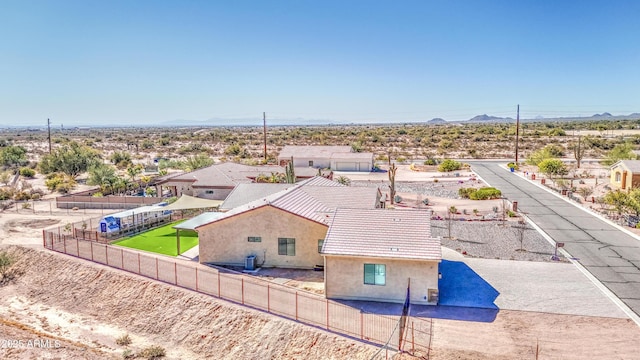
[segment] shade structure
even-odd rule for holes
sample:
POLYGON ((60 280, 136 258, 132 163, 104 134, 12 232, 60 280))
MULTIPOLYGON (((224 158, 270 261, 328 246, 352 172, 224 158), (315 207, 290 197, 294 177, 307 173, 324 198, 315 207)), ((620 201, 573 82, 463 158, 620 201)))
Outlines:
POLYGON ((172 227, 175 229, 180 230, 195 230, 195 228, 201 225, 206 224, 223 216, 225 216, 225 213, 219 212, 206 212, 172 227))

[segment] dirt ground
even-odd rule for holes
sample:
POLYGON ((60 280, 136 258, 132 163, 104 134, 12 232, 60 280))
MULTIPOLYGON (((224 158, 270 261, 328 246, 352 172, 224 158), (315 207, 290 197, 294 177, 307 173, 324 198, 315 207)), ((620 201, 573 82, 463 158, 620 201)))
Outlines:
MULTIPOLYGON (((136 351, 153 344, 166 348, 170 359, 226 358, 241 359, 262 358, 325 359, 369 359, 377 349, 372 346, 320 330, 212 298, 63 255, 13 246, 8 250, 19 258, 17 268, 25 273, 16 281, 3 287, 0 302, 0 336, 4 339, 28 340, 36 338, 60 341, 60 347, 53 349, 0 349, 0 357, 21 359, 38 358, 74 359, 79 358, 117 358, 125 349, 115 343, 115 338, 128 333, 133 341, 130 348, 136 351)), ((540 347, 540 357, 546 359, 630 359, 637 356, 637 345, 640 340, 640 330, 631 320, 509 311, 500 311, 492 323, 435 319, 431 359, 515 359, 532 358, 537 341, 540 347)))

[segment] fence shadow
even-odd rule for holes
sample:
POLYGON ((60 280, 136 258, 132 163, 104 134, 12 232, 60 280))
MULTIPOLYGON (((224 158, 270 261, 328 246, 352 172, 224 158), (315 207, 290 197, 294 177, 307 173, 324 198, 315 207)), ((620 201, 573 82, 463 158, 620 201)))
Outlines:
MULTIPOLYGON (((428 319, 435 318, 453 320, 481 322, 493 322, 499 312, 498 307, 489 308, 439 305, 411 305, 410 312, 411 317, 428 319)), ((345 300, 331 300, 333 301, 359 310, 363 312, 379 315, 396 316, 401 316, 403 304, 367 301, 345 300)))

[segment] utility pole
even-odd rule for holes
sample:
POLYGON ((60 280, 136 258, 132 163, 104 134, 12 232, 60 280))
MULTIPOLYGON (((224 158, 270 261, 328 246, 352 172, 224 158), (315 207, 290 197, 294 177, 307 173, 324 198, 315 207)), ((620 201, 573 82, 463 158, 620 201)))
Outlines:
POLYGON ((50 121, 50 119, 49 118, 47 119, 48 135, 49 153, 50 155, 52 151, 51 138, 50 121))
POLYGON ((517 115, 516 130, 516 134, 515 153, 515 162, 517 165, 518 161, 518 151, 519 133, 519 103, 517 106, 517 115))
POLYGON ((263 126, 264 144, 264 156, 265 164, 267 161, 267 136, 266 117, 266 112, 263 112, 263 126))

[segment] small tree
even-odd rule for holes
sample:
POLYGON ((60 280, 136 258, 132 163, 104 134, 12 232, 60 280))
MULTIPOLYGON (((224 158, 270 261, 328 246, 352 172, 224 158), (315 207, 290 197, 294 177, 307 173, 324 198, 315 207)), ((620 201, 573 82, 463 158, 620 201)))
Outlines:
POLYGON ((448 236, 449 239, 452 239, 451 232, 452 225, 453 215, 457 213, 457 208, 454 206, 452 206, 448 208, 448 216, 447 220, 448 236))
POLYGON ((341 184, 346 186, 350 186, 351 182, 351 180, 350 179, 346 177, 341 175, 336 178, 335 181, 341 184))
POLYGON ((568 174, 568 170, 565 164, 559 159, 546 159, 538 164, 539 171, 543 173, 549 177, 553 182, 556 177, 560 177, 568 174))
POLYGON ((582 187, 578 189, 577 190, 578 194, 579 194, 583 197, 585 201, 587 201, 587 197, 591 196, 593 194, 594 190, 592 187, 582 187))
POLYGON ((634 160, 638 158, 634 152, 633 154, 633 146, 629 143, 625 143, 623 144, 619 144, 614 146, 614 148, 609 151, 606 155, 606 159, 602 161, 603 164, 609 166, 620 160, 634 160))
POLYGON ((520 220, 519 220, 517 225, 514 226, 517 232, 519 243, 520 241, 520 247, 519 251, 524 251, 523 244, 525 231, 527 228, 526 220, 522 219, 520 220))

